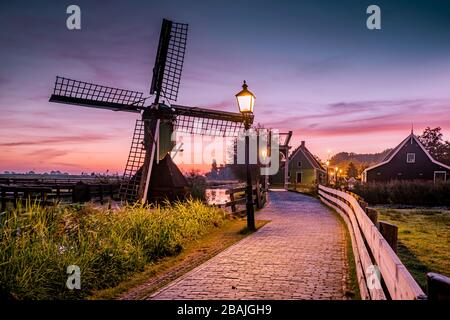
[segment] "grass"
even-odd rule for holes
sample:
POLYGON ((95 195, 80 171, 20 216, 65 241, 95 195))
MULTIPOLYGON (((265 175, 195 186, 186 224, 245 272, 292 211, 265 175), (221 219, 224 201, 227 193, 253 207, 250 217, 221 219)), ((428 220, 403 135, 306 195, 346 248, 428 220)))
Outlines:
POLYGON ((91 205, 83 206, 64 206, 42 207, 35 203, 28 203, 23 207, 19 204, 17 208, 1 214, 0 219, 0 296, 16 299, 82 299, 99 290, 114 287, 133 274, 144 270, 149 265, 164 257, 175 256, 188 246, 208 233, 223 226, 227 220, 226 213, 222 210, 205 206, 199 201, 190 200, 184 203, 178 203, 164 207, 128 206, 116 211, 96 208, 91 205), (81 271, 81 290, 70 290, 66 288, 67 275, 66 270, 69 265, 78 265, 81 271))
POLYGON ((444 275, 450 278, 450 210, 436 209, 397 209, 377 208, 380 214, 379 219, 398 225, 398 256, 422 288, 426 290, 426 272, 436 272, 444 275))
MULTIPOLYGON (((123 281, 117 286, 103 290, 99 290, 93 293, 90 299, 124 299, 128 300, 145 299, 162 287, 184 274, 188 272, 245 237, 249 234, 246 230, 246 219, 235 219, 226 221, 222 227, 218 228, 198 239, 187 244, 181 253, 175 256, 166 257, 162 258, 157 261, 146 266, 143 272, 139 272, 132 275, 123 281)), ((258 229, 270 221, 265 220, 257 220, 256 225, 258 229)))
POLYGON ((345 222, 343 218, 333 209, 329 207, 329 208, 337 218, 340 222, 345 231, 346 248, 346 252, 349 278, 347 280, 345 295, 353 300, 361 300, 360 292, 359 287, 356 270, 356 265, 353 250, 351 237, 349 231, 345 222))

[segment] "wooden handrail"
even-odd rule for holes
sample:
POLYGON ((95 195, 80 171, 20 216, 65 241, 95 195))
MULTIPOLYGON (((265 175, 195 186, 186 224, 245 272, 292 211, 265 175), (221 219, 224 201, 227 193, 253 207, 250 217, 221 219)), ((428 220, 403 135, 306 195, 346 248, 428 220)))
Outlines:
POLYGON ((356 263, 358 282, 360 289, 362 299, 383 300, 389 298, 396 300, 413 300, 426 299, 426 296, 422 290, 376 227, 361 207, 357 199, 348 193, 338 190, 319 185, 319 197, 323 202, 336 210, 343 218, 346 223, 352 238, 352 245, 356 263), (386 288, 385 292, 382 288, 376 288, 370 285, 366 273, 370 266, 377 266, 379 269, 386 288))
MULTIPOLYGON (((223 186, 216 186, 210 189, 226 189, 224 193, 230 196, 230 201, 223 204, 216 206, 223 207, 231 207, 231 213, 236 214, 242 214, 246 212, 243 209, 239 210, 237 206, 246 204, 246 196, 245 194, 246 188, 245 184, 239 184, 237 185, 231 185, 223 186)), ((258 183, 252 186, 252 192, 254 203, 257 208, 261 208, 265 206, 268 188, 263 187, 258 183)))

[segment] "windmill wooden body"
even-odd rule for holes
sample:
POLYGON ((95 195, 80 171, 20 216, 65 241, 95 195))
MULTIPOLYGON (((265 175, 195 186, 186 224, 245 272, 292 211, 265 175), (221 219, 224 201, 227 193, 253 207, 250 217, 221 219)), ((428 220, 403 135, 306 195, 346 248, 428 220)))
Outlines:
POLYGON ((242 114, 194 107, 177 105, 168 103, 177 100, 183 66, 187 37, 188 25, 174 22, 164 19, 162 25, 150 91, 154 98, 152 103, 147 102, 150 97, 145 97, 141 92, 109 87, 65 78, 57 76, 53 93, 50 98, 50 102, 68 104, 126 112, 141 113, 141 118, 136 120, 129 156, 124 172, 120 193, 122 199, 128 201, 140 201, 145 202, 150 198, 166 197, 175 198, 185 193, 186 180, 171 158, 170 153, 174 145, 170 138, 173 131, 201 134, 235 137, 242 133, 244 129, 242 114))

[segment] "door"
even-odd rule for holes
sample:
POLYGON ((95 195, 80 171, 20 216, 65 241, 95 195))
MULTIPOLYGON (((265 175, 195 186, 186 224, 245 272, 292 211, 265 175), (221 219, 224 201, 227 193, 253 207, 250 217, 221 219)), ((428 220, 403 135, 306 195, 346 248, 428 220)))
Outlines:
POLYGON ((434 171, 434 179, 435 183, 437 181, 446 181, 446 171, 434 171))
POLYGON ((302 183, 302 174, 301 172, 297 172, 296 175, 296 183, 302 183))

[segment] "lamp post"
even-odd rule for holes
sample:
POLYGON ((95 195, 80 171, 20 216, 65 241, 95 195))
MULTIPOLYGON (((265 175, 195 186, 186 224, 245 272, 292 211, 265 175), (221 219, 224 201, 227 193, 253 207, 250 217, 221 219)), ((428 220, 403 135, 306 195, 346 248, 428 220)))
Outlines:
POLYGON ((252 192, 252 183, 250 167, 249 160, 249 137, 248 132, 253 122, 253 110, 255 98, 254 94, 247 89, 248 87, 245 80, 244 80, 241 91, 235 95, 237 99, 239 110, 243 116, 244 120, 244 126, 246 131, 245 142, 245 153, 246 175, 247 181, 246 190, 247 202, 246 200, 247 218, 247 229, 251 231, 256 230, 255 224, 254 213, 253 197, 252 192))
POLYGON ((329 168, 330 162, 328 159, 326 162, 327 169, 326 167, 326 185, 330 184, 329 183, 329 168))

